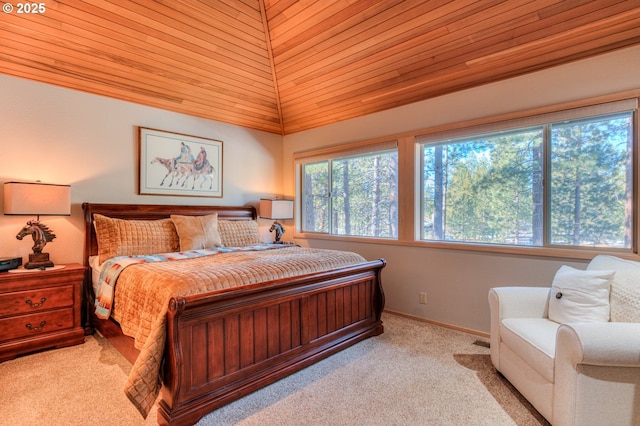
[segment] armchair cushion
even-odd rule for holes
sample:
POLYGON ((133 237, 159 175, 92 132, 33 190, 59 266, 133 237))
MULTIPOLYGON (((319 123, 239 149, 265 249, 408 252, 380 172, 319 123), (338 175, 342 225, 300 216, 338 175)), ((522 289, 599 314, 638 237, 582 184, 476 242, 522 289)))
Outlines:
POLYGON ((609 293, 611 279, 614 274, 613 270, 579 270, 565 265, 558 270, 553 281, 549 301, 549 319, 559 323, 584 322, 608 322, 610 314, 609 293))
POLYGON ((544 318, 507 318, 502 321, 500 328, 500 333, 503 343, 548 381, 552 383, 554 376, 554 362, 556 341, 555 337, 560 324, 548 320, 544 318))

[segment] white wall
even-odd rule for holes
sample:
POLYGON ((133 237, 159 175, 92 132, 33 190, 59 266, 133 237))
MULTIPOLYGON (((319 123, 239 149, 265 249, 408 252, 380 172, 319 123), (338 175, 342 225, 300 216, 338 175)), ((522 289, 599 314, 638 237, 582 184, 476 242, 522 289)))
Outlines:
MULTIPOLYGON (((640 45, 608 54, 421 102, 387 111, 290 135, 284 136, 285 188, 289 194, 294 194, 293 165, 291 159, 293 153, 329 145, 358 141, 446 124, 550 105, 640 88, 640 45)), ((567 260, 414 247, 315 240, 306 240, 300 242, 306 245, 358 251, 369 259, 383 257, 387 259, 388 265, 383 274, 387 308, 436 321, 485 332, 489 331, 488 291, 492 286, 515 285, 549 286, 556 270, 564 263, 581 268, 585 263, 567 260), (428 302, 425 306, 417 303, 420 290, 428 293, 428 302)))
MULTIPOLYGON (((0 74, 0 184, 9 181, 36 181, 71 185, 72 217, 42 217, 41 221, 50 227, 58 237, 45 248, 55 263, 82 262, 84 233, 81 202, 209 205, 256 205, 261 196, 282 194, 282 140, 281 136, 170 112, 8 76, 0 74), (137 126, 181 133, 223 141, 223 198, 179 197, 137 195, 137 126)), ((0 214, 0 257, 21 256, 25 263, 33 245, 30 237, 18 242, 14 236, 30 217, 5 216, 0 214)), ((265 228, 265 239, 271 238, 265 228)))

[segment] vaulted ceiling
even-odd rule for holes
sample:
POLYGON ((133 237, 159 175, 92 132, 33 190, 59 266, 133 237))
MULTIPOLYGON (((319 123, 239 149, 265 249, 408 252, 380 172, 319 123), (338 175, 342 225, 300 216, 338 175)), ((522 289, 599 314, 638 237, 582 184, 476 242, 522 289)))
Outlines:
POLYGON ((274 133, 288 134, 372 113, 640 43, 640 6, 638 1, 594 0, 299 0, 44 0, 44 9, 31 6, 28 14, 24 3, 0 1, 4 12, 0 17, 0 69, 2 73, 274 133))

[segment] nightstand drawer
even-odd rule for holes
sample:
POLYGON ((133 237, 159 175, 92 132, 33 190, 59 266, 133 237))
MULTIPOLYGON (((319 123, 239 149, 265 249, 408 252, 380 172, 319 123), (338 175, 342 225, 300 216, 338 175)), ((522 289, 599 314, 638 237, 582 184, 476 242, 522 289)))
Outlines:
POLYGON ((5 316, 36 312, 38 311, 73 306, 74 287, 71 285, 58 287, 44 288, 10 293, 0 294, 0 318, 5 316))
POLYGON ((86 268, 78 264, 67 265, 57 265, 50 271, 30 270, 0 273, 0 362, 15 358, 16 356, 51 348, 57 348, 84 343, 84 330, 82 326, 82 314, 81 309, 83 284, 86 268))
POLYGON ((19 316, 0 319, 0 342, 19 338, 35 336, 42 334, 73 328, 74 315, 73 308, 70 308, 19 316))

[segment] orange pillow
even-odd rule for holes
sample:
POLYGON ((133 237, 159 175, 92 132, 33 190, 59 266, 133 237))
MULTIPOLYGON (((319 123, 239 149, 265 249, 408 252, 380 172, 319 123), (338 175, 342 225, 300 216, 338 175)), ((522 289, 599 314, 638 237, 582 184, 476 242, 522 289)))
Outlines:
POLYGON ((178 235, 171 219, 149 220, 127 220, 107 217, 99 214, 94 214, 94 224, 97 236, 99 261, 101 263, 112 257, 120 256, 143 255, 178 251, 180 246, 178 235))
POLYGON ((253 220, 239 220, 235 221, 229 220, 218 220, 218 230, 221 236, 222 244, 226 247, 239 247, 260 244, 265 244, 260 237, 257 222, 253 220))

